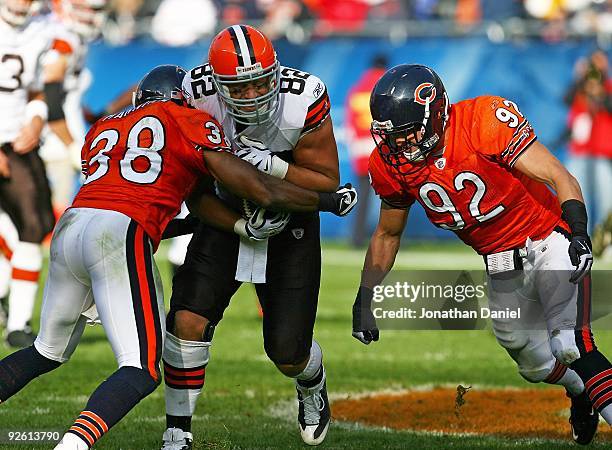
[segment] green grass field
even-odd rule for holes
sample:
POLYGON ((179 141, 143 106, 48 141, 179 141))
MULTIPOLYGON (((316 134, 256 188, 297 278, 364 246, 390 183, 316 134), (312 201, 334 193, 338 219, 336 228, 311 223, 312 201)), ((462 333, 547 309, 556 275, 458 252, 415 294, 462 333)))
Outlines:
MULTIPOLYGON (((322 346, 328 375, 328 390, 331 397, 387 389, 404 389, 423 385, 530 386, 517 373, 513 363, 489 331, 382 331, 381 342, 365 347, 351 337, 350 311, 359 278, 364 251, 346 249, 337 245, 327 245, 325 249, 321 292, 315 336, 322 346)), ((295 392, 292 381, 282 376, 265 357, 253 289, 245 285, 235 298, 215 335, 205 388, 193 424, 196 449, 246 448, 303 448, 296 422, 295 392)), ((0 430, 66 430, 84 406, 89 395, 117 367, 101 327, 88 327, 72 360, 61 368, 34 381, 0 408, 0 430)), ((512 440, 493 437, 431 434, 393 431, 334 422, 322 448, 464 448, 577 448, 570 441, 512 440)), ((140 404, 97 444, 98 449, 158 449, 165 426, 163 386, 140 404)), ((429 246, 413 245, 401 251, 396 268, 481 268, 481 259, 459 245, 429 246)), ((612 355, 612 332, 599 332, 595 337, 602 352, 612 355)), ((157 258, 168 297, 170 284, 169 269, 162 249, 157 258)), ((1 449, 32 448, 51 448, 46 446, 0 444, 1 449)))

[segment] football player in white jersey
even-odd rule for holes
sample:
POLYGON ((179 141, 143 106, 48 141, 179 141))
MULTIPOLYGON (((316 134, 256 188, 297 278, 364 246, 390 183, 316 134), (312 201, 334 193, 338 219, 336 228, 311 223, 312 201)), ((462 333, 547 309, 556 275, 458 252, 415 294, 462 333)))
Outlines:
MULTIPOLYGON (((163 437, 163 449, 190 449, 192 444, 191 421, 197 398, 202 389, 214 327, 218 324, 233 295, 243 281, 254 283, 263 309, 264 348, 268 356, 285 376, 294 378, 299 402, 298 421, 302 438, 306 444, 317 445, 324 440, 331 419, 321 349, 313 337, 320 281, 321 257, 318 214, 294 214, 285 230, 262 244, 251 245, 238 237, 204 224, 194 233, 185 261, 175 274, 163 357, 165 374, 167 427, 163 437)), ((222 124, 236 154, 267 173, 300 186, 322 192, 333 192, 339 184, 338 155, 330 116, 330 102, 324 83, 314 75, 280 65, 270 40, 255 28, 236 24, 220 32, 211 43, 207 64, 194 68, 184 79, 183 88, 192 106, 211 114, 222 124)), ((217 186, 218 195, 230 205, 248 215, 253 206, 228 194, 221 186, 217 186)))
POLYGON ((49 110, 48 120, 50 131, 46 133, 44 144, 41 148, 41 155, 47 166, 47 171, 51 182, 54 205, 60 210, 70 203, 75 189, 75 175, 80 172, 80 151, 85 135, 85 125, 83 117, 82 97, 91 84, 92 74, 85 66, 89 43, 99 36, 107 14, 107 0, 54 0, 51 20, 54 36, 52 47, 45 59, 45 83, 44 90, 49 110))
POLYGON ((9 299, 9 316, 7 326, 7 341, 11 346, 20 347, 31 345, 35 337, 29 327, 42 262, 41 241, 53 229, 54 217, 51 202, 51 196, 43 164, 37 152, 41 132, 47 117, 47 107, 40 93, 42 89, 42 59, 51 42, 48 24, 45 18, 32 17, 40 6, 39 1, 25 0, 0 0, 0 150, 2 163, 0 173, 0 205, 18 229, 18 240, 12 249, 11 263, 12 269, 9 299))

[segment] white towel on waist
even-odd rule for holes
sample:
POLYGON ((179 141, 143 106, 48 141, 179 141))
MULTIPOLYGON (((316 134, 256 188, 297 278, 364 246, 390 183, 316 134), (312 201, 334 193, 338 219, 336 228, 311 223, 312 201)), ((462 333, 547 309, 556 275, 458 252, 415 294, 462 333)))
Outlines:
POLYGON ((243 282, 260 283, 266 283, 266 278, 267 258, 268 240, 256 241, 248 240, 250 239, 241 236, 240 241, 235 280, 243 282))

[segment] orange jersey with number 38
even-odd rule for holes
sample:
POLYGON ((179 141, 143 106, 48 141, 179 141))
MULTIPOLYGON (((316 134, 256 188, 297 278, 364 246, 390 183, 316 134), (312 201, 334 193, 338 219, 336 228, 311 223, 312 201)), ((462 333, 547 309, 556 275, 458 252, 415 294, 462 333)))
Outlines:
POLYGON ((369 168, 372 186, 382 200, 393 206, 408 207, 416 200, 423 206, 430 221, 438 227, 454 231, 465 242, 481 254, 488 254, 523 246, 528 236, 533 240, 545 238, 561 221, 561 211, 557 198, 546 185, 531 179, 513 168, 516 161, 536 139, 533 128, 513 102, 496 96, 482 96, 460 102, 451 106, 443 152, 429 155, 424 161, 395 168, 385 163, 376 150, 370 157, 369 168))
POLYGON ((131 111, 107 117, 97 122, 88 133, 81 154, 85 180, 73 202, 72 207, 86 207, 118 211, 135 220, 144 228, 156 247, 167 224, 179 211, 181 203, 189 194, 200 176, 209 174, 201 152, 230 150, 220 125, 209 114, 177 105, 169 101, 157 101, 143 104, 131 111))

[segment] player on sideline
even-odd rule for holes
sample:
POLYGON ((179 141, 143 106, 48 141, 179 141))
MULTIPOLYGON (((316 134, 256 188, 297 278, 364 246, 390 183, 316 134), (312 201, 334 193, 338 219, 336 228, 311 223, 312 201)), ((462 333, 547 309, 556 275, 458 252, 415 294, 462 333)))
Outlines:
POLYGON ((485 259, 488 276, 490 308, 521 310, 521 320, 532 320, 522 324, 502 319, 493 319, 493 328, 497 339, 517 364, 519 372, 527 381, 563 385, 572 401, 570 421, 574 440, 580 444, 589 444, 596 433, 599 412, 608 423, 612 423, 612 365, 596 348, 590 328, 590 269, 593 261, 587 229, 586 211, 579 184, 552 154, 537 140, 533 128, 514 102, 497 96, 482 96, 450 105, 442 81, 432 69, 419 65, 400 65, 386 72, 371 93, 372 132, 377 148, 370 157, 369 168, 372 186, 382 201, 379 221, 366 255, 360 286, 353 309, 353 336, 365 344, 378 340, 379 334, 371 308, 373 286, 380 283, 393 266, 411 205, 418 201, 434 225, 454 232, 485 259), (516 291, 526 282, 529 288, 516 291))
POLYGON ((11 219, 2 223, 14 224, 19 237, 12 245, 9 253, 11 269, 10 292, 8 302, 7 343, 13 347, 25 347, 31 345, 35 337, 29 325, 38 287, 38 279, 42 264, 41 242, 52 229, 55 221, 51 204, 51 195, 43 163, 38 153, 40 135, 47 118, 47 107, 42 98, 43 78, 41 61, 51 43, 50 28, 45 17, 33 17, 41 2, 28 0, 0 0, 0 144, 0 207, 11 219))
MULTIPOLYGON (((340 214, 347 213, 346 198, 353 199, 356 191, 342 188, 339 193, 322 194, 302 189, 263 174, 230 153, 221 126, 210 115, 184 106, 181 85, 185 72, 177 66, 160 66, 148 73, 139 84, 135 97, 135 110, 101 119, 88 133, 82 152, 85 180, 71 207, 60 218, 51 243, 49 275, 44 291, 40 333, 33 345, 10 355, 0 362, 0 401, 4 402, 36 377, 58 367, 69 359, 80 339, 87 319, 81 314, 94 304, 120 367, 94 391, 85 408, 55 449, 87 450, 142 399, 154 390, 161 380, 159 367, 164 336, 164 308, 162 287, 153 256, 168 222, 176 215, 182 202, 200 178, 212 175, 238 194, 267 207, 299 211, 328 210, 340 214)), ((248 222, 227 209, 222 226, 240 231, 245 236, 262 238, 284 222, 275 223, 274 215, 248 222)), ((217 209, 225 209, 220 202, 217 209)))
POLYGON ((54 0, 50 22, 53 29, 54 38, 51 49, 45 59, 45 80, 44 93, 49 108, 48 119, 49 126, 41 150, 41 154, 46 164, 52 188, 54 206, 61 212, 71 201, 74 195, 76 168, 80 171, 80 152, 86 133, 82 103, 82 98, 92 82, 92 74, 85 65, 90 43, 100 36, 107 14, 107 0, 54 0))
MULTIPOLYGON (((294 380, 299 403, 298 422, 302 439, 309 445, 317 445, 324 440, 329 426, 330 412, 326 389, 326 376, 322 361, 322 350, 313 337, 320 281, 321 255, 318 213, 295 214, 284 231, 266 242, 253 245, 230 233, 206 225, 195 231, 185 261, 174 276, 164 355, 167 428, 162 437, 164 450, 190 449, 192 444, 191 422, 197 399, 203 387, 214 327, 221 321, 224 312, 242 282, 254 283, 263 311, 264 351, 282 374, 294 380)), ((190 71, 183 85, 191 105, 209 113, 222 123, 228 137, 242 158, 266 172, 299 186, 322 192, 332 192, 339 184, 338 156, 330 113, 330 103, 325 84, 314 75, 280 65, 270 40, 254 27, 235 25, 222 30, 211 42, 207 63, 190 71)), ((238 210, 244 208, 241 200, 221 190, 220 199, 238 210)))

